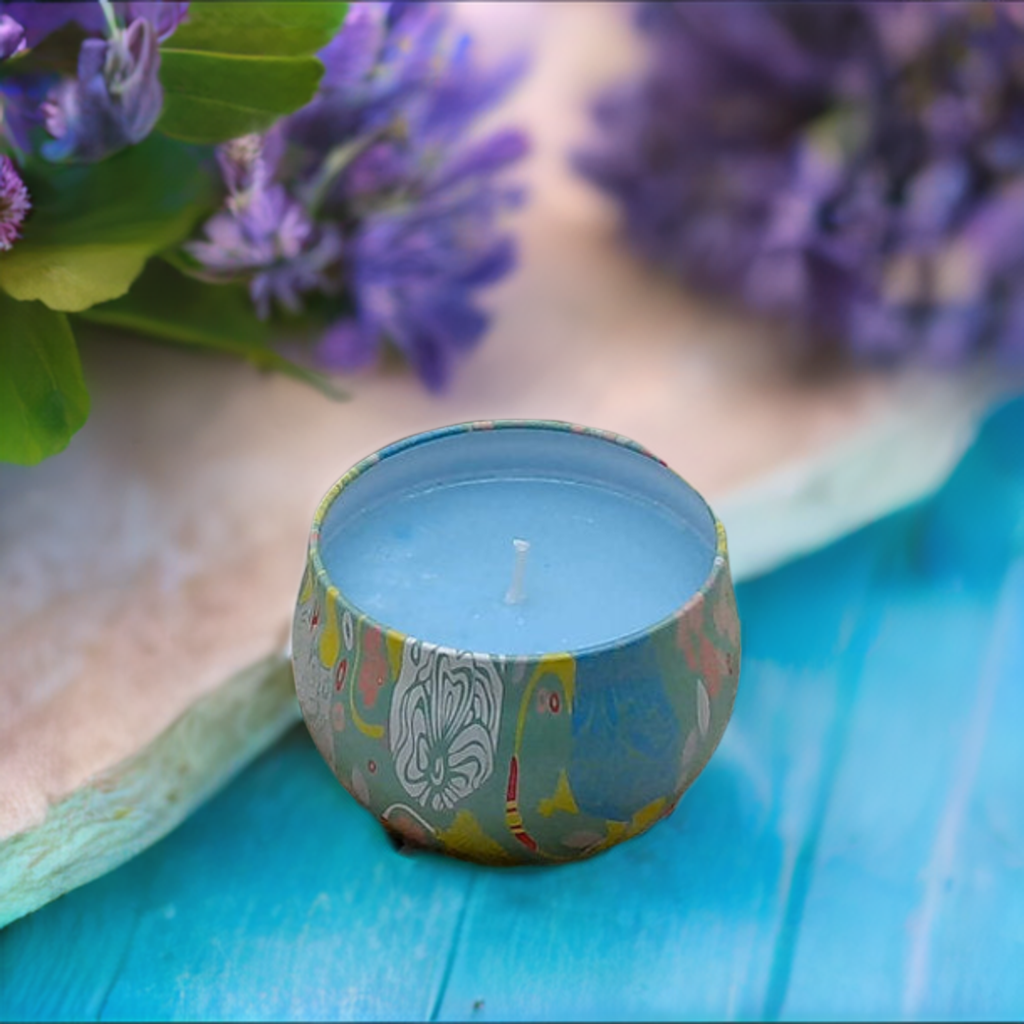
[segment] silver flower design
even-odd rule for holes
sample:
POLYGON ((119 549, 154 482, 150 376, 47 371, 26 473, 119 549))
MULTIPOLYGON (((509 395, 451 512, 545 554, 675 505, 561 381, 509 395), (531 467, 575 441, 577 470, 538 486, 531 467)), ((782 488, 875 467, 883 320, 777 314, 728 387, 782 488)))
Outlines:
POLYGON ((317 615, 323 615, 314 600, 299 608, 294 631, 292 656, 296 671, 296 693, 310 734, 318 750, 332 768, 335 764, 332 727, 332 695, 334 672, 321 664, 318 651, 317 615))
POLYGON ((493 773, 502 704, 502 682, 492 662, 469 654, 428 648, 409 642, 404 649, 401 671, 393 695, 389 724, 390 745, 397 774, 404 789, 423 806, 438 810, 450 809, 480 787, 493 773))

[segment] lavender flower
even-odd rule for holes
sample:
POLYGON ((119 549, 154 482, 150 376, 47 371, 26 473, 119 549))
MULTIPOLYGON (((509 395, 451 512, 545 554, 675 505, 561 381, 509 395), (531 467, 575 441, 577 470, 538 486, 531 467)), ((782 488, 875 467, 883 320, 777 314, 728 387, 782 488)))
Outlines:
POLYGON ((0 61, 3 61, 16 54, 25 50, 26 46, 24 27, 18 21, 6 14, 0 13, 0 61))
POLYGON ((27 152, 31 149, 32 129, 42 125, 41 107, 52 87, 52 76, 20 73, 0 78, 0 149, 4 142, 17 151, 27 152))
POLYGON ((353 239, 349 263, 357 315, 338 323, 317 352, 323 365, 348 370, 372 361, 385 338, 403 353, 429 388, 441 390, 448 381, 456 359, 476 346, 488 326, 488 317, 472 303, 472 291, 497 281, 512 269, 516 260, 511 239, 494 235, 493 221, 496 211, 483 196, 473 195, 458 203, 427 199, 419 207, 374 215, 353 239))
POLYGON ((269 182, 272 163, 266 152, 266 140, 258 134, 251 134, 228 142, 217 148, 217 159, 229 196, 229 206, 237 206, 241 198, 249 195, 265 186, 269 182))
POLYGON ((187 14, 188 3, 143 1, 108 5, 115 20, 128 28, 109 26, 100 3, 0 3, 0 53, 14 41, 14 24, 21 30, 20 48, 38 46, 49 34, 74 21, 87 35, 78 54, 77 77, 60 77, 37 66, 0 79, 0 133, 18 149, 29 150, 32 127, 43 123, 54 138, 41 147, 45 157, 60 161, 96 161, 147 136, 162 108, 162 91, 158 80, 160 42, 170 37, 187 14), (10 32, 10 42, 5 42, 5 30, 10 32))
POLYGON ((131 25, 135 20, 144 19, 152 25, 158 42, 165 42, 172 36, 180 24, 187 19, 189 7, 187 0, 132 0, 132 2, 112 4, 115 12, 125 24, 131 25))
POLYGON ((283 185, 270 181, 272 166, 268 164, 262 139, 251 135, 222 146, 218 157, 229 192, 227 207, 205 224, 206 240, 187 243, 186 251, 203 266, 205 279, 213 281, 248 279, 251 294, 261 319, 269 316, 273 299, 291 313, 302 311, 301 294, 316 291, 331 295, 338 287, 329 272, 341 255, 340 231, 332 224, 315 225, 297 202, 291 198, 283 185))
POLYGON ((87 32, 101 33, 105 25, 105 18, 100 4, 94 0, 75 2, 39 2, 35 0, 20 0, 20 2, 0 2, 0 16, 8 17, 16 21, 23 27, 26 48, 35 48, 47 36, 70 22, 76 22, 87 32))
POLYGON ((1006 356, 1024 356, 1024 144, 1024 16, 1018 6, 989 3, 890 4, 836 2, 825 4, 639 4, 638 24, 649 46, 650 62, 642 77, 603 96, 595 109, 603 140, 577 161, 582 171, 620 203, 629 240, 640 253, 690 283, 724 293, 801 326, 806 337, 838 341, 858 356, 892 361, 913 356, 953 364, 986 347, 1006 356))
POLYGON ((92 162, 146 138, 161 113, 163 96, 157 75, 160 59, 156 32, 148 20, 140 18, 107 41, 88 39, 83 42, 79 54, 77 79, 65 79, 54 89, 44 108, 46 127, 54 139, 43 146, 42 152, 48 159, 92 162))
POLYGON ((262 316, 269 311, 271 298, 289 310, 311 292, 327 296, 335 318, 313 355, 323 367, 348 370, 374 362, 386 342, 401 350, 430 388, 446 384, 459 357, 478 344, 489 319, 476 305, 476 292, 506 274, 515 263, 512 242, 499 231, 500 213, 520 200, 519 191, 500 183, 501 174, 526 153, 526 140, 519 132, 503 131, 473 142, 466 137, 475 119, 495 105, 522 72, 519 60, 485 71, 474 62, 470 38, 455 36, 440 4, 361 3, 353 6, 342 30, 321 55, 327 69, 318 96, 257 145, 244 139, 221 149, 220 163, 229 194, 224 209, 206 225, 206 239, 186 246, 207 277, 244 276, 262 316))
POLYGON ((0 252, 9 251, 20 235, 20 227, 31 207, 31 203, 28 192, 9 157, 0 154, 0 252))
MULTIPOLYGON (((18 22, 24 29, 26 46, 33 49, 50 34, 73 22, 89 35, 96 36, 104 35, 107 29, 107 20, 101 4, 95 0, 60 0, 56 3, 42 0, 14 0, 14 2, 0 2, 0 17, 7 16, 18 22)), ((152 24, 160 43, 170 37, 182 21, 187 17, 188 3, 169 0, 132 0, 132 2, 116 2, 111 5, 116 16, 122 24, 130 24, 139 19, 146 19, 152 24)))

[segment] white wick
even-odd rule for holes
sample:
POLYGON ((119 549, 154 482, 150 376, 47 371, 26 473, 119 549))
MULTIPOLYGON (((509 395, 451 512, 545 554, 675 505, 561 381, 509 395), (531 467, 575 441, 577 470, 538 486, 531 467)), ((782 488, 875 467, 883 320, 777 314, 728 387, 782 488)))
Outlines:
POLYGON ((527 556, 530 549, 530 543, 522 539, 513 539, 513 544, 515 551, 515 562, 513 572, 512 582, 505 595, 505 603, 510 604, 521 604, 525 598, 524 585, 524 580, 527 556))

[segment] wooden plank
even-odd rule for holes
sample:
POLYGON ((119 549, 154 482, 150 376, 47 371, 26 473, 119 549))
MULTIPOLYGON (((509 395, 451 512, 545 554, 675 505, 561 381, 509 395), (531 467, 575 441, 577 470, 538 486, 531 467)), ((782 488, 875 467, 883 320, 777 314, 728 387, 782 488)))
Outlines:
POLYGON ((1024 402, 1017 403, 992 422, 974 452, 922 518, 916 543, 890 564, 881 585, 887 606, 870 643, 845 756, 808 864, 805 896, 791 948, 780 950, 787 983, 772 1009, 787 1018, 918 1018, 1019 1019, 1024 1005, 1024 753, 1021 743, 1024 600, 1024 402))
POLYGON ((978 682, 979 691, 958 756, 961 777, 948 795, 943 817, 935 834, 914 922, 902 1005, 909 1016, 921 1018, 1020 1020, 1024 1017, 1024 893, 1024 745, 1021 734, 1024 715, 1024 565, 1020 559, 1002 594, 1000 614, 978 682))
POLYGON ((172 835, 123 867, 0 932, 0 1016, 4 1019, 424 1019, 433 1004, 471 873, 458 862, 396 855, 379 827, 335 781, 300 726, 172 835))
POLYGON ((106 995, 132 947, 138 910, 143 897, 138 878, 118 875, 123 881, 116 883, 117 899, 92 898, 55 904, 49 916, 23 918, 23 923, 0 932, 0 1021, 85 1021, 98 1019, 106 995))

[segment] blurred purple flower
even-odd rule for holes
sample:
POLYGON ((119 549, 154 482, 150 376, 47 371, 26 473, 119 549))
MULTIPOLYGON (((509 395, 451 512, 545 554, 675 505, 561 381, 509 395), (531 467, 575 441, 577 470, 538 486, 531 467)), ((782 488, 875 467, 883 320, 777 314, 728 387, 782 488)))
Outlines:
POLYGON ((53 139, 41 146, 43 155, 52 160, 95 161, 144 138, 155 124, 162 106, 162 92, 158 78, 160 41, 167 39, 187 16, 188 3, 148 1, 112 4, 118 23, 128 26, 111 33, 100 3, 0 3, 0 48, 4 47, 3 27, 15 23, 25 30, 22 45, 37 47, 48 35, 74 22, 86 36, 79 51, 77 77, 64 77, 34 68, 4 77, 0 82, 0 130, 18 149, 29 149, 30 128, 44 122, 53 139))
POLYGON ((350 370, 374 362, 386 342, 400 350, 431 389, 445 386, 458 359, 481 339, 489 320, 476 304, 476 292, 506 274, 514 265, 514 245, 499 229, 501 213, 520 200, 519 191, 501 183, 501 175, 527 152, 526 138, 519 132, 501 131, 479 140, 466 137, 474 121, 498 102, 523 71, 520 59, 486 70, 473 60, 471 39, 454 33, 441 4, 361 3, 353 6, 341 31, 320 55, 327 69, 317 96, 258 145, 243 139, 220 149, 219 160, 229 194, 225 209, 206 225, 206 240, 186 247, 208 276, 243 271, 262 315, 272 299, 292 310, 305 292, 329 295, 336 318, 314 350, 314 358, 326 369, 350 370), (267 237, 264 221, 254 229, 254 209, 271 194, 278 241, 289 209, 295 211, 289 246, 262 247, 251 239, 267 237), (285 145, 289 159, 278 162, 285 145))
POLYGON ((9 157, 0 154, 0 252, 9 251, 20 236, 20 227, 31 207, 29 194, 14 165, 9 157))
POLYGON ((260 318, 269 317, 273 300, 294 314, 302 310, 301 294, 313 291, 329 294, 336 290, 336 282, 329 273, 342 254, 341 234, 333 224, 314 224, 300 204, 290 197, 284 186, 271 180, 279 148, 260 135, 249 135, 219 146, 217 157, 228 192, 226 207, 204 224, 205 239, 186 243, 185 249, 203 268, 200 276, 211 281, 246 280, 260 318))
POLYGON ((158 77, 160 58, 155 29, 147 19, 139 18, 109 40, 85 39, 79 53, 77 79, 64 79, 52 91, 44 107, 45 126, 54 139, 42 146, 43 155, 52 160, 97 161, 124 147, 139 142, 149 134, 161 112, 163 96, 158 77))
POLYGON ((206 239, 187 243, 186 251, 201 263, 209 280, 249 280, 250 294, 262 319, 270 315, 272 299, 294 314, 301 311, 301 294, 313 291, 332 293, 334 284, 328 272, 341 256, 341 237, 333 225, 313 225, 299 204, 289 197, 283 185, 267 183, 257 180, 257 184, 245 192, 234 192, 229 208, 215 215, 204 227, 206 239))
POLYGON ((643 75, 601 97, 595 110, 601 140, 577 159, 580 170, 621 204, 627 236, 638 252, 690 283, 728 294, 804 327, 806 337, 839 341, 857 355, 891 361, 912 356, 953 364, 988 346, 1019 357, 1024 351, 1021 339, 1010 337, 1024 307, 1024 244, 995 245, 1007 232, 994 222, 1024 224, 1024 137, 1024 15, 1011 3, 824 3, 642 3, 636 21, 648 44, 649 63, 643 75))
POLYGON ((12 17, 0 12, 0 61, 3 61, 16 54, 23 51, 26 47, 25 32, 24 27, 12 17))
POLYGON ((187 20, 189 8, 189 0, 132 0, 132 2, 112 4, 123 24, 129 25, 140 18, 146 20, 152 25, 158 42, 165 42, 172 36, 182 22, 187 20))
POLYGON ((39 2, 35 0, 18 0, 18 2, 0 3, 0 15, 10 16, 24 27, 25 43, 28 48, 35 48, 46 36, 72 22, 77 23, 84 31, 98 34, 103 32, 106 23, 102 8, 96 0, 76 2, 39 2))
POLYGON ((6 141, 16 149, 26 152, 31 148, 31 129, 42 124, 41 108, 52 86, 53 76, 37 74, 23 74, 19 74, 0 78, 0 141, 6 141))
POLYGON ((492 204, 503 198, 472 195, 453 205, 445 197, 372 217, 354 237, 349 263, 357 315, 342 322, 348 347, 340 348, 330 334, 318 352, 322 365, 346 369, 353 367, 351 352, 359 352, 361 362, 369 362, 386 338, 402 352, 429 388, 442 389, 449 380, 457 358, 474 347, 486 330, 489 318, 473 304, 474 290, 496 282, 515 266, 514 246, 509 238, 494 236, 492 204))
MULTIPOLYGON (((26 46, 35 48, 45 37, 71 23, 77 24, 86 34, 97 36, 106 34, 107 22, 102 7, 96 0, 60 0, 56 3, 42 0, 13 0, 13 2, 0 2, 0 16, 8 15, 24 27, 26 46)), ((114 2, 112 7, 121 24, 128 25, 139 19, 146 19, 153 25, 158 41, 162 42, 171 36, 181 22, 187 18, 188 3, 171 0, 133 0, 133 2, 114 2)))
POLYGON ((237 204, 240 197, 246 196, 250 191, 262 188, 269 182, 273 166, 268 160, 264 138, 256 133, 229 141, 217 148, 217 159, 229 196, 229 202, 233 205, 237 204))

